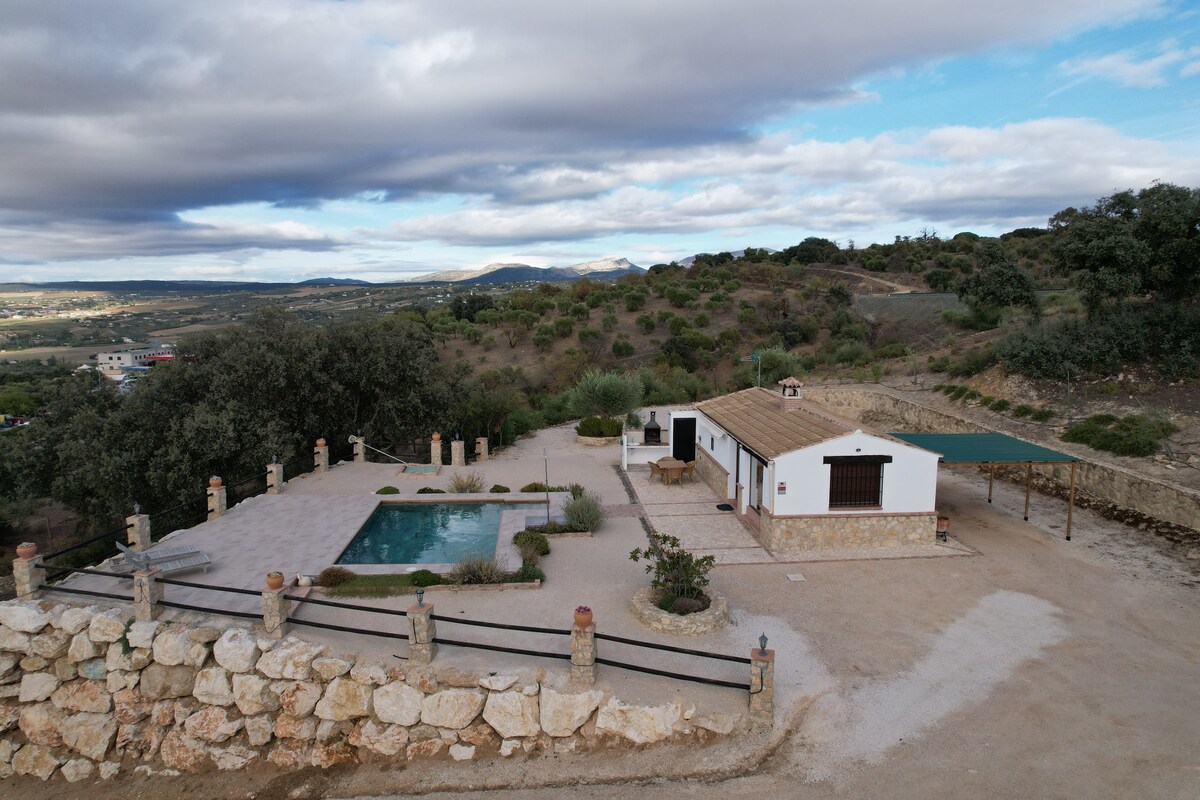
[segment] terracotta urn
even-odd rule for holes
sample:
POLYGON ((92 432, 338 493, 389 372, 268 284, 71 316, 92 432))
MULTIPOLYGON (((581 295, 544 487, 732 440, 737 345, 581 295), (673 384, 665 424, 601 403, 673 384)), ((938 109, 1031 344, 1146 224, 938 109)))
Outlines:
POLYGON ((937 532, 941 534, 947 533, 949 528, 950 520, 948 517, 939 516, 937 519, 936 528, 937 532))
POLYGON ((325 438, 318 438, 316 441, 316 447, 320 448, 325 447, 327 443, 325 438))
POLYGON ((273 591, 282 588, 284 581, 284 576, 282 572, 278 571, 272 571, 266 575, 266 585, 268 589, 273 591))
POLYGON ((436 442, 441 440, 441 436, 440 432, 434 432, 431 436, 432 441, 436 442))
POLYGON ((219 488, 222 484, 224 480, 220 477, 215 475, 210 477, 208 483, 211 488, 219 488))
POLYGON ((581 628, 585 628, 593 622, 593 612, 588 606, 578 606, 574 613, 574 621, 575 625, 581 628))
POLYGON ((23 542, 18 545, 16 549, 17 558, 27 559, 31 559, 37 555, 38 548, 36 543, 28 542, 23 542))

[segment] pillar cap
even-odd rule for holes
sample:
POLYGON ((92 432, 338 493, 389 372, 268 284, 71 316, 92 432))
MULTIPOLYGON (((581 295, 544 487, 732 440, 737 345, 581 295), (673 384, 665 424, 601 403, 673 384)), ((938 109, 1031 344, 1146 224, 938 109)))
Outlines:
POLYGON ((751 657, 752 661, 767 663, 775 661, 775 649, 766 649, 765 654, 757 647, 751 647, 751 657))

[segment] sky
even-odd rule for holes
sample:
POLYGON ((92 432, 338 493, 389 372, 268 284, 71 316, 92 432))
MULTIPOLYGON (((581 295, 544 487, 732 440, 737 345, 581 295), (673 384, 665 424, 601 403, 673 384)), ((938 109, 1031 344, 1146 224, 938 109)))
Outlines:
POLYGON ((441 269, 477 269, 494 262, 563 265, 613 256, 647 266, 700 252, 789 246, 813 235, 862 246, 931 230, 945 237, 966 229, 984 235, 1041 224, 1061 209, 1157 181, 1200 186, 1200 4, 1167 0, 975 0, 844 0, 836 4, 797 0, 610 0, 595 2, 368 0, 105 0, 0 0, 0 281, 199 279, 293 281, 329 276, 394 282, 441 269))

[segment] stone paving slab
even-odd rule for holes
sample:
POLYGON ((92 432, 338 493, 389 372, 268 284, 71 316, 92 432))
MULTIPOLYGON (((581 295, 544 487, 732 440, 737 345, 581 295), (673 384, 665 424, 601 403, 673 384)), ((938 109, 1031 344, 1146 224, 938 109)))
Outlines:
POLYGON ((678 537, 685 548, 689 550, 718 548, 750 548, 761 547, 751 534, 740 522, 735 519, 694 515, 684 516, 656 516, 651 512, 647 517, 655 529, 661 533, 678 537))
POLYGON ((682 503, 655 503, 644 506, 648 514, 652 514, 656 516, 673 516, 712 515, 717 514, 733 518, 733 512, 729 511, 722 512, 717 510, 714 503, 680 502, 682 503))

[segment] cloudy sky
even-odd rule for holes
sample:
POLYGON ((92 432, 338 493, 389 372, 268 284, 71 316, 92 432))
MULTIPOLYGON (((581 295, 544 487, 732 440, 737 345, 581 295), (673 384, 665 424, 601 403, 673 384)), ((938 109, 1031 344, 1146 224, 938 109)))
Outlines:
POLYGON ((922 231, 995 233, 1044 221, 1059 209, 1157 180, 1200 185, 1200 11, 1194 3, 1168 0, 843 1, 781 0, 611 0, 592 2, 365 0, 105 0, 0 0, 0 280, 171 278, 297 280, 326 275, 396 280, 443 268, 477 268, 498 260, 561 265, 613 255, 647 265, 700 252, 755 246, 785 247, 811 235, 864 244, 922 231))

